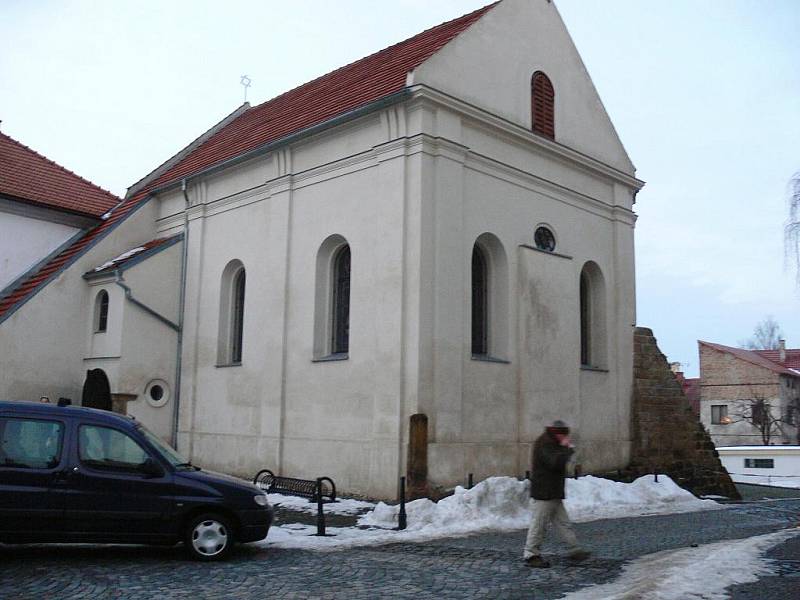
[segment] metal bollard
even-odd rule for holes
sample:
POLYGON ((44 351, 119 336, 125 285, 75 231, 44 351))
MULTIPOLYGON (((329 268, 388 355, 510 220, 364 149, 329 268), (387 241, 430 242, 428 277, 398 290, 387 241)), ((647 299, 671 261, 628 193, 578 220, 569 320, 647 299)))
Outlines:
POLYGON ((468 476, 467 489, 471 489, 473 486, 473 474, 469 472, 468 476))
POLYGON ((579 464, 575 464, 574 469, 574 479, 578 479, 580 475, 580 470, 581 465, 579 464))
POLYGON ((658 475, 657 470, 654 474, 654 482, 657 483, 658 483, 658 475))
POLYGON ((317 478, 317 531, 316 536, 326 536, 325 523, 325 518, 323 508, 322 485, 322 478, 317 478))
POLYGON ((404 476, 400 478, 400 507, 398 517, 398 527, 397 529, 401 531, 406 529, 407 525, 407 517, 405 507, 405 491, 406 479, 404 476))
POLYGON ((531 474, 529 470, 526 470, 525 473, 525 478, 526 480, 530 480, 531 478, 531 474))

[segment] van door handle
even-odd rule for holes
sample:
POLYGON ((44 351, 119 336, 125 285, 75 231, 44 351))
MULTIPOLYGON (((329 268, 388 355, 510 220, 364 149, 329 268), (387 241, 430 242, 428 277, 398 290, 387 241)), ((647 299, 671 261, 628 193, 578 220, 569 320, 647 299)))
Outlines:
POLYGON ((56 481, 65 481, 70 479, 74 475, 79 474, 79 468, 76 466, 70 469, 64 469, 56 473, 56 481))

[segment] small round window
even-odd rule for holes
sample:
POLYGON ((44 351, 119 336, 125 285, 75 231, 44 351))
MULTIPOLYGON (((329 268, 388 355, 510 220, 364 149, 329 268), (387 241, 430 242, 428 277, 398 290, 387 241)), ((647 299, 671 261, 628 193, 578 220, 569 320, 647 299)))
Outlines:
POLYGON ((556 244, 554 235, 548 227, 540 226, 535 230, 534 239, 535 244, 538 249, 550 252, 554 251, 556 244))
POLYGON ((169 388, 166 382, 162 380, 153 380, 147 384, 145 391, 145 399, 152 407, 160 407, 165 405, 169 399, 169 388))

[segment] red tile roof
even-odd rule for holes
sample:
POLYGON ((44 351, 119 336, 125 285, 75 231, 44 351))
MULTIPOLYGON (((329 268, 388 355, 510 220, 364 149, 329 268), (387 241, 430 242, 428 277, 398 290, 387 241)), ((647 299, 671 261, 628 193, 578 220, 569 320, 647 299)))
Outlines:
POLYGON ((150 187, 155 188, 174 182, 227 160, 354 110, 403 90, 408 74, 491 9, 496 3, 427 30, 406 40, 327 74, 250 109, 212 136, 181 161, 159 177, 150 187))
POLYGON ((173 166, 114 210, 109 219, 72 245, 0 301, 0 323, 8 316, 142 203, 150 192, 238 156, 348 113, 403 90, 406 85, 407 73, 417 67, 496 5, 496 2, 471 13, 432 28, 404 41, 327 74, 246 111, 215 133, 173 166))
MULTIPOLYGON (((800 373, 790 370, 791 366, 787 364, 778 362, 778 351, 750 350, 722 345, 698 340, 698 343, 712 348, 721 352, 725 352, 733 355, 740 359, 780 374, 786 374, 796 376, 800 375, 800 373), (768 358, 774 351, 775 361, 768 358)), ((800 350, 787 350, 787 355, 791 352, 800 354, 800 350)))
POLYGON ((788 368, 800 370, 800 349, 785 349, 785 361, 780 360, 780 350, 755 350, 754 352, 770 361, 784 366, 788 368))
POLYGON ((144 198, 138 197, 126 201, 114 210, 108 218, 50 261, 43 267, 34 273, 20 285, 14 289, 6 296, 0 299, 0 323, 35 294, 39 290, 58 275, 98 241, 111 231, 136 209, 145 202, 144 198))
POLYGON ((121 202, 120 198, 82 178, 1 132, 0 134, 0 194, 45 207, 99 218, 121 202))

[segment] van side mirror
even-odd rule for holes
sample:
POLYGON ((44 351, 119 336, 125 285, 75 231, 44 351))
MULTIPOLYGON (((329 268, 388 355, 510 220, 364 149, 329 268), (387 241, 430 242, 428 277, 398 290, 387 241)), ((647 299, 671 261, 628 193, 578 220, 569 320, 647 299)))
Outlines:
POLYGON ((149 477, 160 477, 164 475, 164 471, 162 467, 151 458, 148 457, 139 467, 139 471, 149 477))

